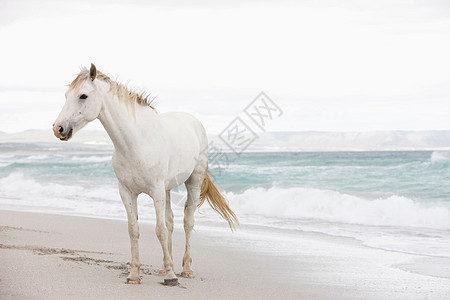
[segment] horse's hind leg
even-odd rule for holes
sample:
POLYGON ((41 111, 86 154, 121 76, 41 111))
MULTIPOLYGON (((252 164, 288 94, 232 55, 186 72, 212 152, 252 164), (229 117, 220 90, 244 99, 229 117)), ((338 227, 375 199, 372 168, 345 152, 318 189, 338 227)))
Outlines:
POLYGON ((182 264, 183 268, 182 277, 193 277, 193 272, 191 268, 192 260, 190 252, 190 243, 191 233, 193 229, 194 225, 194 214, 200 199, 201 186, 204 178, 204 172, 194 172, 188 179, 185 184, 187 191, 188 197, 185 205, 184 214, 184 227, 186 239, 185 253, 184 255, 182 264))
MULTIPOLYGON (((173 220, 174 216, 173 212, 171 208, 170 191, 169 189, 167 192, 166 190, 166 202, 165 219, 165 223, 168 230, 168 249, 173 261, 172 244, 172 236, 173 232, 174 224, 173 220)), ((161 275, 165 275, 166 271, 163 263, 163 267, 159 270, 159 274, 161 275)))

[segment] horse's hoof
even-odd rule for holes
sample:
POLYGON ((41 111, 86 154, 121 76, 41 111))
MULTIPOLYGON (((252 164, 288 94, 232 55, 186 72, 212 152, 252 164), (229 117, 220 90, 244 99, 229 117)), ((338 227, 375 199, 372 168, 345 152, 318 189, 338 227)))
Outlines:
POLYGON ((158 273, 160 275, 166 275, 166 270, 164 269, 160 269, 158 273))
POLYGON ((126 283, 129 284, 140 284, 140 279, 133 279, 127 278, 126 283))
POLYGON ((173 278, 171 279, 164 279, 164 285, 170 286, 174 286, 178 285, 178 278, 173 278))
POLYGON ((182 277, 187 278, 193 278, 194 276, 192 271, 183 271, 181 274, 182 277))

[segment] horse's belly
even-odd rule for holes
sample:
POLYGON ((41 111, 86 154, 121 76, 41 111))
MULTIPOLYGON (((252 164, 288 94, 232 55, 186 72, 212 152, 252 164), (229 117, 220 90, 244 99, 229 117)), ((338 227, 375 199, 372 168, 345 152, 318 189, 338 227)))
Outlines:
POLYGON ((192 170, 189 172, 182 172, 176 175, 169 179, 166 183, 166 190, 170 190, 183 184, 190 176, 192 172, 192 170))

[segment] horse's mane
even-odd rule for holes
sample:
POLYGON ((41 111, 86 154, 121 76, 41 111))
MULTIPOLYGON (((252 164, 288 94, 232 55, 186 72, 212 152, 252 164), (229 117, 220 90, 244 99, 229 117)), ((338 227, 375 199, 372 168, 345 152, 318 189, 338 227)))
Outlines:
MULTIPOLYGON (((153 107, 154 98, 151 98, 150 95, 144 92, 139 92, 131 90, 125 85, 121 83, 114 81, 109 77, 103 73, 97 70, 96 75, 96 79, 101 80, 109 84, 110 84, 110 90, 118 96, 119 100, 124 101, 131 103, 135 102, 139 104, 144 106, 148 106, 154 110, 155 110, 154 105, 153 107)), ((80 88, 82 84, 85 80, 89 79, 89 70, 83 67, 81 71, 68 87, 71 89, 76 89, 80 88)))

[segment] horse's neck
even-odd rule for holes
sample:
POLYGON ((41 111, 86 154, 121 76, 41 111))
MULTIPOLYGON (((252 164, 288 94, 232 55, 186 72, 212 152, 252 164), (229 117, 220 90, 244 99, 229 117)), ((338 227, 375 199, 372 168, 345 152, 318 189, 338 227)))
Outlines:
MULTIPOLYGON (((140 144, 139 142, 142 137, 144 128, 141 125, 137 117, 145 107, 133 103, 129 104, 121 102, 115 95, 108 94, 103 101, 103 106, 98 118, 104 127, 114 144, 115 150, 125 155, 131 151, 138 149, 140 144), (135 110, 132 109, 131 105, 135 105, 135 110), (130 105, 130 108, 125 106, 130 105)), ((152 111, 147 112, 151 114, 155 114, 155 118, 150 117, 145 120, 147 128, 152 128, 152 123, 156 122, 156 113, 152 111)))

